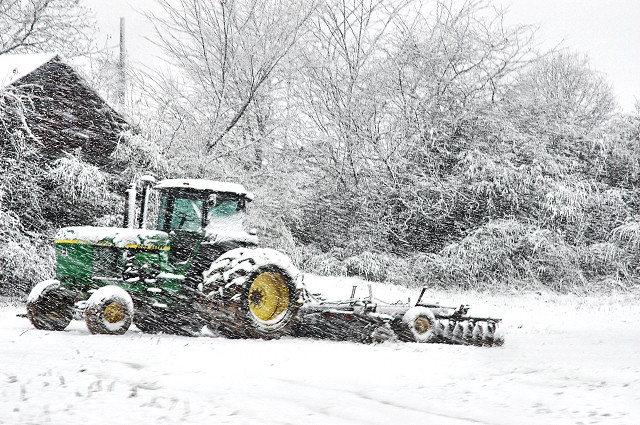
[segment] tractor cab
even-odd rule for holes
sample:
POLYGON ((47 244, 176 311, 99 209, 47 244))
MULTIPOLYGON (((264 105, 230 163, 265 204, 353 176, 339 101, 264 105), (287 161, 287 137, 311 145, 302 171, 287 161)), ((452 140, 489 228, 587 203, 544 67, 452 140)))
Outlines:
MULTIPOLYGON (((258 241, 255 232, 247 232, 244 228, 246 203, 253 199, 253 195, 245 190, 242 185, 201 179, 171 179, 161 181, 153 187, 159 196, 156 217, 156 229, 168 233, 171 241, 170 262, 176 265, 184 265, 198 253, 213 258, 225 251, 242 246, 256 246, 258 241)), ((144 192, 143 197, 145 204, 142 209, 143 219, 140 221, 146 221, 148 200, 149 196, 144 192)))

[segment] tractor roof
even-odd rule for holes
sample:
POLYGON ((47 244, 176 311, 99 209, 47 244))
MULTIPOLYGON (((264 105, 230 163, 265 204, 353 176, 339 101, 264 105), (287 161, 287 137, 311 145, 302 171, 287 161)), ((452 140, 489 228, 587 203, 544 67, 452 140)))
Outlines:
POLYGON ((202 179, 167 179, 159 182, 155 187, 155 189, 187 189, 201 191, 207 191, 231 193, 237 194, 245 197, 249 199, 253 199, 253 195, 247 191, 242 185, 234 183, 224 182, 202 179))

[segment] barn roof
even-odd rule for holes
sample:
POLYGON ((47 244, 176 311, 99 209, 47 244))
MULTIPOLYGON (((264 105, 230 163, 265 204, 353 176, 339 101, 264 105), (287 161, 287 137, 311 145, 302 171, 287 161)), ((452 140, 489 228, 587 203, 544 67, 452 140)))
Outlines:
POLYGON ((126 116, 117 111, 71 66, 58 55, 53 53, 45 54, 0 54, 0 92, 9 86, 17 88, 21 96, 29 98, 29 107, 24 110, 25 120, 35 140, 39 140, 46 148, 42 151, 54 158, 64 151, 71 152, 80 149, 89 162, 101 165, 110 165, 113 161, 109 156, 125 131, 130 130, 136 133, 137 129, 130 124, 126 116))
POLYGON ((39 54, 6 54, 0 55, 0 88, 8 86, 14 83, 42 66, 58 56, 56 53, 41 53, 39 54))

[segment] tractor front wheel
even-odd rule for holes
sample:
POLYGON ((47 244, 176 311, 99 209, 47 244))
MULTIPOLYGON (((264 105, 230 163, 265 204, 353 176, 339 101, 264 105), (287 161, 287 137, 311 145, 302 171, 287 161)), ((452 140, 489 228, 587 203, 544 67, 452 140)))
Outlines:
POLYGON ((115 286, 105 286, 94 292, 88 300, 85 312, 85 319, 87 327, 92 334, 109 334, 120 335, 125 333, 131 325, 134 313, 134 306, 131 296, 122 288, 115 286))
POLYGON ((49 280, 38 283, 31 291, 27 301, 27 316, 36 329, 61 331, 65 329, 71 321, 73 316, 73 301, 65 293, 57 280, 49 280))

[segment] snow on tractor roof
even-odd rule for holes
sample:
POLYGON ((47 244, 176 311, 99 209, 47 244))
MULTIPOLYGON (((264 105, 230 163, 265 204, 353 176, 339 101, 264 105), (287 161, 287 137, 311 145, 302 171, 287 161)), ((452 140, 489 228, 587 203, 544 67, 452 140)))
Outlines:
POLYGON ((155 187, 156 189, 175 188, 189 189, 196 190, 232 193, 242 195, 250 199, 253 197, 242 185, 234 183, 224 182, 202 179, 167 179, 159 182, 155 187))
POLYGON ((0 87, 5 87, 10 85, 52 60, 57 55, 53 53, 45 53, 43 54, 6 54, 0 55, 0 87))

